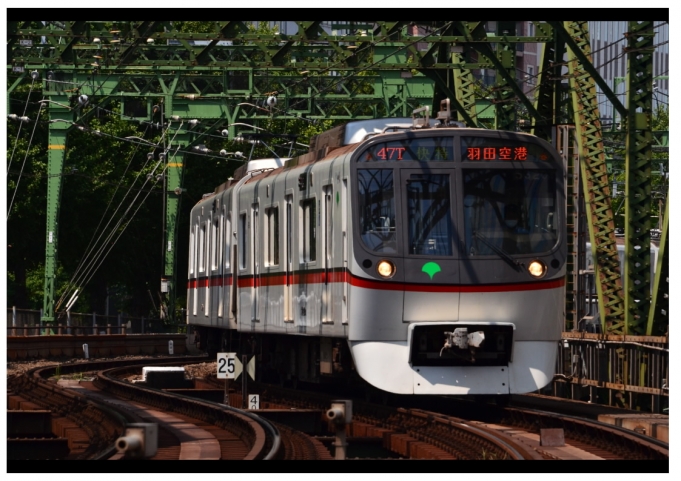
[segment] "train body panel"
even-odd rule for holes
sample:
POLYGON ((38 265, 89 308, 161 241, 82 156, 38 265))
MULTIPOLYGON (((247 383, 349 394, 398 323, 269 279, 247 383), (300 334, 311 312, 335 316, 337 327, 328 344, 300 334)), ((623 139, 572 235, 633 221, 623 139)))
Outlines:
MULTIPOLYGON (((197 330, 204 348, 223 349, 232 333, 252 336, 260 346, 262 362, 285 378, 317 381, 354 372, 371 384, 386 391, 409 394, 505 394, 535 391, 552 379, 561 327, 565 282, 564 170, 560 158, 548 144, 529 135, 472 129, 429 128, 374 135, 358 143, 289 160, 261 160, 193 207, 191 222, 187 322, 197 330)), ((339 136, 330 132, 324 142, 339 136)))

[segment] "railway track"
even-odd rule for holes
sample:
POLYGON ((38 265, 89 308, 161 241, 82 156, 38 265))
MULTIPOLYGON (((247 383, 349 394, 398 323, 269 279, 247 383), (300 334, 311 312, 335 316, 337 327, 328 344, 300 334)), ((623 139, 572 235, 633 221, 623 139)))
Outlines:
MULTIPOLYGON (((16 416, 35 416, 37 412, 54 425, 68 424, 73 442, 57 434, 19 433, 9 428, 10 460, 33 459, 122 459, 123 455, 115 447, 116 440, 124 434, 127 425, 152 422, 158 425, 158 451, 151 459, 273 459, 284 456, 279 432, 275 426, 255 415, 193 398, 134 385, 118 379, 116 372, 125 371, 140 360, 83 363, 60 366, 60 375, 72 375, 79 372, 97 372, 95 382, 56 383, 53 379, 58 367, 36 368, 21 376, 8 378, 9 408, 15 407, 16 416), (79 443, 84 449, 70 449, 79 443)), ((170 358, 145 360, 143 365, 169 363, 170 358)), ((188 362, 186 358, 181 358, 183 364, 188 362)))
MULTIPOLYGON (((668 444, 632 431, 585 418, 527 408, 503 407, 460 402, 452 399, 433 398, 431 403, 424 399, 416 399, 412 407, 395 407, 400 404, 379 405, 353 400, 354 421, 348 429, 348 441, 362 442, 366 438, 381 439, 384 448, 410 459, 518 459, 575 460, 579 459, 598 460, 644 460, 669 461, 668 444), (463 412, 467 419, 456 416, 451 412, 463 412)), ((253 385, 248 389, 253 393, 261 392, 261 406, 272 408, 322 409, 338 396, 286 389, 271 385, 253 385)), ((406 406, 413 399, 400 396, 399 403, 406 406)))
MULTIPOLYGON (((124 433, 126 424, 152 422, 158 425, 158 453, 152 459, 332 459, 337 438, 333 437, 333 426, 318 427, 331 402, 339 396, 250 383, 249 394, 261 394, 260 416, 203 399, 212 390, 213 394, 221 394, 223 385, 218 379, 196 380, 196 390, 181 390, 183 394, 134 384, 128 379, 141 372, 142 366, 178 365, 206 362, 204 358, 157 358, 149 360, 101 361, 60 366, 60 375, 73 377, 76 373, 95 373, 90 380, 55 382, 56 366, 31 370, 25 375, 8 378, 8 409, 16 412, 15 416, 33 416, 31 425, 46 425, 49 418, 52 428, 50 433, 18 433, 8 428, 8 459, 26 459, 26 452, 46 453, 49 459, 124 459, 122 454, 115 451, 114 441, 124 433), (300 428, 300 420, 291 422, 292 414, 307 417, 307 425, 316 424, 314 428, 300 428), (19 411, 33 411, 33 414, 18 414, 19 411)), ((368 457, 358 447, 371 445, 380 448, 382 454, 374 454, 371 459, 440 459, 441 460, 635 459, 669 461, 668 445, 643 435, 585 418, 509 406, 506 409, 486 404, 475 416, 475 409, 451 399, 433 398, 433 405, 424 405, 425 400, 420 397, 412 407, 404 403, 411 398, 399 397, 402 406, 379 405, 353 399, 353 422, 346 426, 348 446, 354 446, 354 455, 349 448, 347 460, 368 457), (560 433, 561 443, 544 442, 552 439, 544 433, 560 433)), ((241 406, 241 395, 237 391, 230 395, 230 405, 241 406)))

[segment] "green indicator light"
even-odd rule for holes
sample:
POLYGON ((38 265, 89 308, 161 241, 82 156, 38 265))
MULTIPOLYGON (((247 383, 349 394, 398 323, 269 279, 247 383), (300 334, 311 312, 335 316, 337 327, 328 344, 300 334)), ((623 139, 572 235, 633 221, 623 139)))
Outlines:
POLYGON ((433 262, 427 262, 422 268, 422 272, 423 272, 427 273, 430 277, 431 281, 435 274, 441 271, 441 268, 437 263, 433 262))
POLYGON ((340 200, 339 192, 337 190, 336 195, 336 203, 338 204, 340 200))

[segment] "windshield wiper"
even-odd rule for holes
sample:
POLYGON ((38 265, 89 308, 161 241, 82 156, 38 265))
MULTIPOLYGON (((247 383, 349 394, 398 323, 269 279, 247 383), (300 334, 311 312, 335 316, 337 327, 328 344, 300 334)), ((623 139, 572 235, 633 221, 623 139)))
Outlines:
POLYGON ((491 249, 504 260, 512 266, 515 270, 520 271, 522 266, 522 264, 513 258, 507 253, 500 248, 496 246, 485 237, 477 231, 473 231, 473 236, 481 241, 491 249))

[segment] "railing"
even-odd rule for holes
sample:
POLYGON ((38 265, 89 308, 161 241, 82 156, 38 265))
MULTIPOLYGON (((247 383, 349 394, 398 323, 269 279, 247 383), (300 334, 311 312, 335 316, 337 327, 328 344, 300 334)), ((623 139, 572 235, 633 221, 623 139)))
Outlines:
POLYGON ((7 336, 33 336, 57 334, 62 335, 100 335, 123 334, 182 333, 186 328, 185 324, 173 325, 165 325, 161 319, 156 318, 136 317, 128 316, 122 313, 115 315, 105 315, 94 313, 73 313, 69 312, 63 317, 52 323, 41 321, 42 311, 38 310, 18 309, 14 307, 7 309, 7 336))
POLYGON ((659 412, 669 404, 669 338, 665 336, 626 336, 572 331, 562 333, 562 344, 559 349, 556 376, 552 384, 553 394, 560 397, 602 404, 606 404, 652 412, 659 412))

